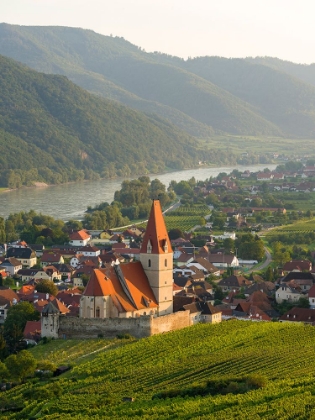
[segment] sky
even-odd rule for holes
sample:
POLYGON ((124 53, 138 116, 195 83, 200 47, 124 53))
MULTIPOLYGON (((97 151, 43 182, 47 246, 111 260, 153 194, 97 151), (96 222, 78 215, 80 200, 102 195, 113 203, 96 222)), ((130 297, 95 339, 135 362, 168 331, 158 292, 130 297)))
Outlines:
POLYGON ((157 51, 185 58, 201 56, 243 57, 254 56, 269 56, 304 64, 315 63, 315 0, 309 0, 149 0, 4 0, 0 0, 1 11, 0 22, 22 25, 59 26, 79 27, 85 29, 91 29, 100 34, 123 37, 128 41, 150 52, 157 51))

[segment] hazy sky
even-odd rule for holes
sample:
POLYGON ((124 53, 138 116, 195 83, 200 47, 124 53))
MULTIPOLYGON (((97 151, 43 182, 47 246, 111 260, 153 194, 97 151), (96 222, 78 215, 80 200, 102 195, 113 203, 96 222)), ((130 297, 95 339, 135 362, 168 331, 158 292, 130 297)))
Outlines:
POLYGON ((156 0, 0 0, 1 10, 1 21, 12 24, 29 25, 55 25, 85 28, 106 35, 122 36, 127 40, 143 48, 148 52, 158 51, 186 58, 207 55, 216 55, 225 57, 270 56, 301 63, 315 63, 315 0, 309 0, 156 0))

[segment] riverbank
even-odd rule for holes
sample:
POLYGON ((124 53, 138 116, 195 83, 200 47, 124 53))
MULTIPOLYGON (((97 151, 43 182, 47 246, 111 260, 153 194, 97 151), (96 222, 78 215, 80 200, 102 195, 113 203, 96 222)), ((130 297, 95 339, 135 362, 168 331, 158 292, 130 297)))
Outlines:
MULTIPOLYGON (((49 188, 42 188, 30 187, 14 190, 10 190, 10 194, 0 194, 0 216, 6 218, 12 213, 33 210, 39 213, 51 215, 56 219, 60 219, 64 221, 72 219, 79 220, 83 218, 86 210, 89 206, 94 207, 103 202, 111 203, 113 201, 115 192, 121 189, 121 183, 125 180, 135 179, 130 177, 128 178, 105 179, 94 181, 86 181, 55 185, 48 185, 49 188)), ((253 172, 260 171, 267 167, 272 171, 276 166, 275 164, 271 165, 263 164, 264 165, 230 166, 212 168, 203 166, 196 169, 192 169, 170 172, 162 174, 152 174, 148 175, 151 179, 159 179, 167 188, 172 180, 178 182, 184 180, 188 180, 193 177, 198 181, 202 181, 216 176, 222 172, 231 173, 235 168, 242 171, 249 170, 253 172)))

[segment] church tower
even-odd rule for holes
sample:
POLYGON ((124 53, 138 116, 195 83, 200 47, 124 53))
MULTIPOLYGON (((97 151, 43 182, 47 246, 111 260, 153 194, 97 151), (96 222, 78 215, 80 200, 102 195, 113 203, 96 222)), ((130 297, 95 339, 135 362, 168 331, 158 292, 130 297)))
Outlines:
POLYGON ((159 200, 153 200, 149 218, 140 253, 140 260, 158 304, 158 316, 169 314, 173 312, 173 252, 163 216, 161 206, 159 200))

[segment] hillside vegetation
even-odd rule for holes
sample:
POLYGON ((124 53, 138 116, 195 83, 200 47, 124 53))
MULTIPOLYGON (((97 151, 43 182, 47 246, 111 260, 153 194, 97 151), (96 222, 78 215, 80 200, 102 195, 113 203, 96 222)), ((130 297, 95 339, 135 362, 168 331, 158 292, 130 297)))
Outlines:
POLYGON ((189 133, 201 137, 223 133, 243 135, 270 135, 300 137, 314 136, 315 88, 291 72, 286 72, 286 66, 276 67, 261 63, 235 59, 229 60, 216 57, 202 57, 187 61, 159 53, 147 53, 140 48, 119 37, 104 36, 89 30, 64 27, 31 27, 0 24, 0 53, 18 60, 39 71, 63 74, 82 87, 99 95, 116 100, 141 111, 158 114, 189 133))
MULTIPOLYGON (((72 370, 50 382, 26 383, 0 395, 2 408, 11 407, 5 418, 15 419, 30 418, 53 419, 117 418, 126 419, 196 418, 219 419, 299 419, 312 418, 315 413, 315 398, 313 345, 315 337, 314 327, 299 324, 263 323, 228 321, 213 326, 200 324, 186 329, 137 341, 128 339, 89 356, 86 361, 74 356, 72 370), (133 403, 124 401, 126 397, 135 399, 133 403), (13 413, 14 406, 20 411, 13 413)), ((50 360, 53 354, 54 342, 38 346, 34 350, 37 359, 50 360)), ((75 353, 73 344, 64 340, 56 343, 60 355, 70 347, 70 360, 75 353)), ((99 344, 93 342, 92 350, 99 349, 99 344)), ((90 353, 86 345, 85 352, 90 353)))
POLYGON ((101 177, 126 176, 148 172, 159 172, 168 168, 179 169, 196 165, 201 157, 206 157, 204 153, 196 151, 191 137, 160 118, 150 117, 113 102, 92 95, 75 85, 63 76, 42 74, 27 68, 5 57, 0 56, 0 83, 1 87, 0 106, 0 186, 7 186, 13 188, 31 184, 35 181, 43 181, 49 183, 56 183, 101 177))

